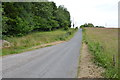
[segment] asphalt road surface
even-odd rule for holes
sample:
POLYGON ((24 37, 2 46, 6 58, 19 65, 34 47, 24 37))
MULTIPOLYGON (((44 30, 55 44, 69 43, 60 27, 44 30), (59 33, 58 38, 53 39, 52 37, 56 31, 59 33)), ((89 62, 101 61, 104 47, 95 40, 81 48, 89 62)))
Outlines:
POLYGON ((52 46, 38 49, 35 50, 22 53, 13 55, 5 56, 2 59, 2 77, 5 78, 75 78, 77 75, 78 66, 80 53, 80 50, 82 38, 82 30, 80 29, 76 32, 75 36, 70 40, 66 42, 52 46))

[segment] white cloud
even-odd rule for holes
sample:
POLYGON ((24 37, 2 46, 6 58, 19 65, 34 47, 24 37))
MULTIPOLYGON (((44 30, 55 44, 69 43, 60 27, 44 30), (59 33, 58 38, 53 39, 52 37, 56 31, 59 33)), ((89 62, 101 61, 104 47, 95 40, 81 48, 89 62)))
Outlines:
POLYGON ((77 27, 78 26, 79 26, 87 22, 87 23, 89 22, 94 24, 97 25, 105 26, 106 23, 107 25, 107 27, 117 27, 118 25, 118 4, 119 0, 51 0, 53 1, 58 5, 63 5, 67 8, 71 15, 71 19, 73 20, 73 17, 77 27))

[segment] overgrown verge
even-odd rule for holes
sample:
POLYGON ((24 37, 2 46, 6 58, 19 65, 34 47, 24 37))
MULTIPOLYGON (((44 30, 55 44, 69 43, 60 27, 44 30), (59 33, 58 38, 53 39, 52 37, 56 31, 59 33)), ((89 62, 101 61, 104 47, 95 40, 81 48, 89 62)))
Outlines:
MULTIPOLYGON (((111 38, 107 36, 108 34, 107 29, 102 31, 101 32, 99 28, 97 32, 97 29, 94 28, 90 30, 90 28, 86 29, 88 28, 84 28, 83 31, 83 43, 84 41, 87 45, 88 43, 88 47, 90 51, 94 56, 94 63, 98 64, 97 65, 102 67, 105 68, 105 72, 103 74, 104 77, 107 78, 118 78, 118 60, 117 56, 118 52, 117 54, 116 50, 111 51, 113 50, 112 49, 114 47, 108 48, 109 44, 109 42, 114 41, 109 39, 107 42, 108 42, 105 46, 105 41, 103 42, 101 42, 107 38, 111 38), (107 49, 111 49, 111 50, 109 50, 107 49), (101 33, 102 32, 104 33, 101 33), (107 34, 104 34, 105 33, 107 34)), ((111 43, 111 46, 113 46, 116 44, 112 45, 111 43)), ((118 49, 117 47, 116 49, 118 49)))
POLYGON ((103 76, 101 75, 104 71, 105 70, 101 67, 99 67, 93 63, 92 58, 93 60, 93 55, 89 52, 88 45, 87 45, 84 43, 83 42, 80 56, 80 61, 78 73, 78 78, 103 78, 103 76))
POLYGON ((26 51, 28 48, 32 48, 34 46, 41 45, 43 44, 52 42, 57 41, 65 41, 71 39, 76 31, 75 29, 71 29, 67 30, 59 29, 60 30, 52 31, 40 32, 36 32, 29 34, 25 36, 19 37, 7 37, 4 39, 8 41, 9 43, 10 41, 11 46, 7 48, 3 48, 2 50, 2 54, 1 55, 15 54, 18 53, 26 51))

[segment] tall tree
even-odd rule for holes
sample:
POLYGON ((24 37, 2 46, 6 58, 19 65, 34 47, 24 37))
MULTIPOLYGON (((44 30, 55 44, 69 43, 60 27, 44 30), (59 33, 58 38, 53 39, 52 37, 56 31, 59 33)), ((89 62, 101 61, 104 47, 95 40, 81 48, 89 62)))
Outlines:
POLYGON ((3 35, 16 35, 21 36, 30 32, 34 30, 37 30, 48 31, 60 28, 64 28, 72 26, 71 25, 70 18, 70 14, 68 10, 62 6, 57 7, 55 3, 53 2, 3 2, 2 6, 3 10, 3 14, 2 18, 3 18, 2 22, 3 26, 2 25, 3 29, 3 32, 2 30, 3 35))

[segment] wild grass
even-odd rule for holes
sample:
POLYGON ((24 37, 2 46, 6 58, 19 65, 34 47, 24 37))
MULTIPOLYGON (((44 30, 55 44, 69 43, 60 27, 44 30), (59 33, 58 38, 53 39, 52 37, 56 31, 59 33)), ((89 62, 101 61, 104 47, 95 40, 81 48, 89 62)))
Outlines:
POLYGON ((119 63, 118 58, 118 29, 100 28, 84 28, 83 33, 84 33, 83 36, 84 39, 82 40, 87 43, 89 47, 89 49, 94 56, 94 61, 96 64, 105 68, 105 73, 103 75, 104 77, 109 78, 118 78, 118 61, 119 63))
POLYGON ((18 53, 23 52, 27 49, 32 47, 35 46, 43 44, 52 42, 56 41, 69 40, 74 34, 76 30, 74 29, 70 29, 67 31, 66 31, 62 29, 58 29, 60 30, 53 31, 41 32, 37 32, 31 33, 25 36, 21 37, 6 37, 5 39, 11 43, 11 47, 7 48, 3 48, 2 51, 2 55, 14 54, 18 53))

